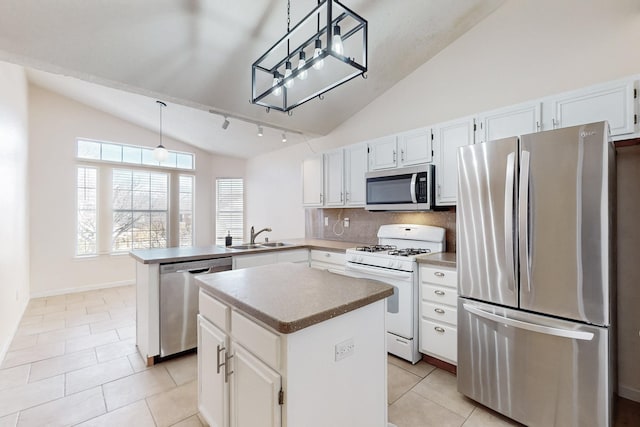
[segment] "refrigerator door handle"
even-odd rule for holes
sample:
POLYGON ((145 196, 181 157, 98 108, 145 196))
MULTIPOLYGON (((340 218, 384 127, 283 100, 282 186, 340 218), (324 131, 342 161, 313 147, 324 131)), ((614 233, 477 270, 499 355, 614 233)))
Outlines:
POLYGON ((508 282, 508 288, 515 291, 515 271, 514 250, 515 252, 513 241, 514 236, 513 223, 513 205, 515 164, 515 153, 511 152, 507 157, 505 185, 504 227, 505 231, 505 253, 509 279, 508 282))
POLYGON ((467 303, 463 304, 463 306, 466 311, 489 320, 509 326, 534 332, 572 339, 591 341, 595 335, 590 332, 578 331, 552 327, 518 320, 501 316, 481 309, 467 303))
POLYGON ((521 288, 526 285, 528 292, 531 292, 530 264, 529 247, 529 211, 529 186, 530 164, 530 151, 521 150, 521 161, 519 185, 519 234, 520 238, 519 245, 519 258, 521 269, 524 273, 521 277, 521 288))

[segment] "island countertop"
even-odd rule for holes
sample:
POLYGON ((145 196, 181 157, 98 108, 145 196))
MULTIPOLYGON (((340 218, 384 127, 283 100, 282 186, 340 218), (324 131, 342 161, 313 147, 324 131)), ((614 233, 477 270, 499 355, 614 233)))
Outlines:
POLYGON ((144 264, 170 263, 188 261, 217 258, 291 249, 302 248, 316 249, 341 252, 343 253, 349 248, 364 245, 361 243, 325 240, 319 239, 294 238, 296 239, 284 239, 279 241, 286 243, 286 246, 269 248, 265 247, 242 250, 238 250, 230 249, 220 245, 215 245, 196 247, 180 247, 134 250, 129 254, 138 261, 144 264))
POLYGON ((203 290, 218 299, 264 323, 280 333, 288 334, 346 313, 392 295, 393 287, 378 281, 366 279, 358 279, 328 272, 293 263, 282 263, 245 269, 235 270, 203 275, 196 278, 203 290))

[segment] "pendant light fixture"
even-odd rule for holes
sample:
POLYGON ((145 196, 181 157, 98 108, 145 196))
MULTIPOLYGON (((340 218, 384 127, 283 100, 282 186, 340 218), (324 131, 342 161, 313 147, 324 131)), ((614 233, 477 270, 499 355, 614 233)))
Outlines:
POLYGON ((317 5, 299 22, 291 28, 290 0, 287 0, 287 33, 252 64, 252 103, 262 106, 291 114, 291 110, 316 97, 321 98, 324 93, 358 76, 366 77, 367 67, 368 24, 366 20, 345 6, 339 0, 318 0, 317 5), (297 60, 297 66, 293 69, 291 64, 297 60), (294 86, 296 78, 301 81, 294 86))
POLYGON ((168 152, 161 142, 163 142, 162 123, 162 109, 168 105, 161 101, 157 100, 156 102, 159 106, 159 118, 160 116, 159 125, 159 145, 154 149, 153 154, 154 159, 158 161, 158 162, 162 162, 168 158, 168 152))

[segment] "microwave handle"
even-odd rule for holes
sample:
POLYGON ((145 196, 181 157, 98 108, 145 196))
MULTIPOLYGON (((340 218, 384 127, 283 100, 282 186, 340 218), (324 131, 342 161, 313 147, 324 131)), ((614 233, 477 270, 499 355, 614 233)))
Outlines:
POLYGON ((417 203, 416 193, 416 189, 417 173, 413 173, 415 174, 412 174, 411 183, 410 189, 411 199, 414 204, 417 203))

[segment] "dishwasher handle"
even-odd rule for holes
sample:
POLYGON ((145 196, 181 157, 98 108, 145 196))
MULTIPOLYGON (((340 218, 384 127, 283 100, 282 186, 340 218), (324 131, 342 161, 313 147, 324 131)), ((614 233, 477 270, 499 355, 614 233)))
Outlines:
POLYGON ((176 273, 189 273, 194 275, 197 274, 205 273, 211 272, 211 271, 213 267, 211 268, 206 268, 190 270, 186 269, 181 270, 177 270, 176 273))

